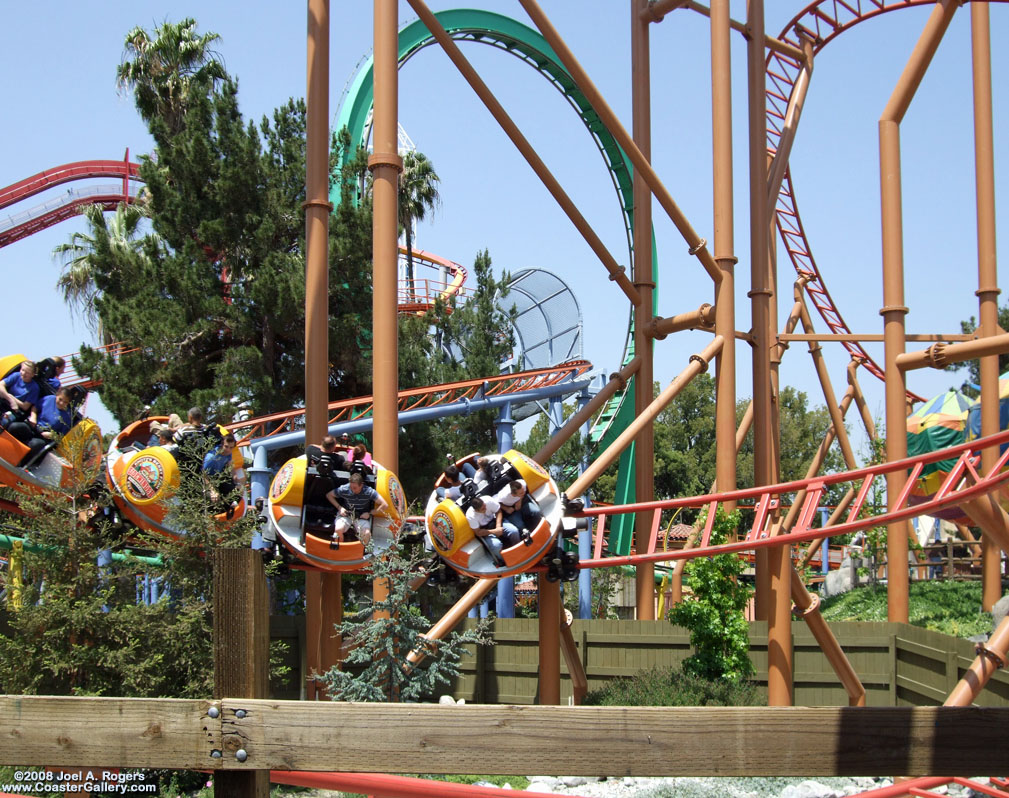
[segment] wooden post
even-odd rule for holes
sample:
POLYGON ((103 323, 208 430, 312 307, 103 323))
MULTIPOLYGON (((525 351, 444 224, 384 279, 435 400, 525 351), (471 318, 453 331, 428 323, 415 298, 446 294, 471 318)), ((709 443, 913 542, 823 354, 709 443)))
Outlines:
MULTIPOLYGON (((269 619, 268 592, 261 554, 254 549, 220 549, 213 554, 214 569, 213 586, 214 694, 216 698, 241 698, 264 699, 268 697, 269 659, 269 619)), ((267 798, 269 791, 269 766, 261 770, 219 771, 214 778, 214 798, 267 798)), ((225 765, 252 761, 258 753, 236 737, 221 746, 225 765)))

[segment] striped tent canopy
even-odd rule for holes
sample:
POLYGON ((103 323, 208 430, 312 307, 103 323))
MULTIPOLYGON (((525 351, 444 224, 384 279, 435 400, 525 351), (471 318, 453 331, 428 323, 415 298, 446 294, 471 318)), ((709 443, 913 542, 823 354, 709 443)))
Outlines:
MULTIPOLYGON (((968 415, 975 402, 958 390, 951 389, 926 402, 907 419, 907 449, 909 457, 941 450, 964 442, 968 415)), ((912 487, 910 499, 912 504, 927 501, 934 495, 956 463, 956 458, 951 458, 926 465, 912 487)), ((964 516, 958 508, 953 507, 936 514, 948 520, 959 520, 964 516)))
MULTIPOLYGON (((935 397, 928 401, 907 418, 907 431, 909 435, 916 434, 934 427, 942 427, 963 432, 969 410, 976 402, 958 390, 951 389, 946 392, 935 397)), ((1009 388, 1009 380, 1007 380, 1007 388, 1009 388)))

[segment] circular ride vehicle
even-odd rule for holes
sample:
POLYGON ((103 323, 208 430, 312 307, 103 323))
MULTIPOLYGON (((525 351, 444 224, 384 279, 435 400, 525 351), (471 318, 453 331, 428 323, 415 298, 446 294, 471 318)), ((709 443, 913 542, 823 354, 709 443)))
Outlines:
MULTIPOLYGON (((60 438, 41 445, 32 446, 16 437, 4 427, 0 427, 0 484, 25 493, 43 488, 71 490, 83 489, 94 481, 101 467, 103 446, 100 429, 93 420, 82 417, 78 409, 87 393, 75 387, 71 392, 71 429, 60 438)), ((16 371, 27 358, 19 353, 0 358, 0 379, 5 379, 16 371)), ((42 398, 57 393, 47 380, 38 379, 42 398)), ((10 408, 2 407, 0 415, 10 408)), ((37 445, 41 443, 42 438, 36 438, 37 445)))
MULTIPOLYGON (((131 423, 114 438, 106 455, 106 479, 116 505, 124 517, 141 529, 177 538, 185 533, 174 527, 171 519, 172 499, 180 484, 180 463, 181 455, 177 446, 148 445, 152 435, 152 425, 156 422, 166 424, 169 417, 153 416, 131 423)), ((238 501, 215 515, 215 519, 222 527, 226 527, 244 515, 246 507, 245 495, 240 495, 238 501)), ((233 469, 243 468, 244 462, 237 447, 232 452, 233 469)), ((223 427, 216 427, 222 438, 225 433, 223 427)))
POLYGON ((393 544, 406 517, 406 502, 402 487, 396 475, 373 460, 368 467, 325 459, 309 461, 305 454, 286 461, 271 482, 267 518, 279 542, 286 550, 305 563, 327 571, 361 571, 370 559, 386 550, 393 544), (337 541, 334 536, 340 510, 327 499, 328 492, 350 485, 352 469, 363 477, 363 485, 376 490, 387 505, 384 510, 371 512, 370 548, 359 538, 354 524, 350 524, 337 541))
MULTIPOLYGON (((481 459, 487 464, 471 477, 464 479, 454 492, 444 473, 436 480, 436 488, 427 502, 425 516, 428 539, 435 552, 457 571, 476 578, 494 578, 511 576, 529 569, 555 548, 564 512, 562 499, 558 486, 542 466, 514 448, 502 455, 488 455, 481 459), (466 516, 474 507, 474 500, 494 499, 511 492, 511 484, 518 480, 524 481, 525 496, 513 510, 525 503, 527 510, 532 507, 534 512, 524 514, 525 523, 519 530, 521 541, 500 547, 488 544, 487 537, 477 535, 466 516), (527 498, 536 504, 527 503, 527 498)), ((462 475, 477 465, 478 455, 472 454, 456 463, 462 475)), ((514 526, 518 529, 520 522, 516 517, 514 526)))

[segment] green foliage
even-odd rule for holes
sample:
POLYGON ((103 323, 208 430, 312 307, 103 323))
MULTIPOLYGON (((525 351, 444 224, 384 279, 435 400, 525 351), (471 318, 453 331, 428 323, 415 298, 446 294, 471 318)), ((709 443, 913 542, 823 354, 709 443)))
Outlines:
MULTIPOLYGON (((743 613, 751 591, 737 580, 743 569, 743 560, 735 554, 720 554, 708 557, 695 558, 686 565, 685 572, 693 597, 674 606, 668 616, 672 622, 690 630, 695 653, 683 661, 683 672, 706 679, 739 682, 753 675, 753 666, 748 655, 748 626, 743 613)), ((719 505, 709 541, 714 545, 725 542, 740 523, 739 510, 727 515, 719 505)))
POLYGON ((116 71, 117 82, 121 89, 133 89, 137 110, 145 121, 162 120, 173 132, 180 127, 192 99, 226 77, 226 71, 209 46, 220 39, 217 33, 196 34, 197 22, 190 17, 178 23, 165 22, 155 26, 153 36, 140 26, 134 28, 125 36, 123 60, 116 71))
POLYGON ((251 515, 224 531, 210 517, 215 503, 202 477, 185 477, 173 502, 172 520, 186 534, 177 542, 113 528, 95 508, 109 501, 84 479, 75 491, 42 493, 20 499, 24 515, 4 519, 5 532, 28 539, 40 549, 24 553, 25 605, 9 613, 0 636, 0 692, 12 694, 105 695, 136 697, 211 697, 213 682, 212 620, 212 557, 206 554, 221 546, 247 546, 255 520, 251 515), (118 560, 98 567, 99 551, 127 552, 140 546, 147 553, 162 554, 163 566, 159 568, 134 559, 118 560), (150 605, 137 602, 139 582, 146 575, 163 580, 162 600, 150 605))
POLYGON ((653 668, 626 679, 613 679, 600 689, 591 691, 584 697, 583 704, 591 706, 760 706, 766 704, 766 694, 750 682, 718 679, 708 679, 675 669, 653 668))
MULTIPOLYGON (((707 494, 715 480, 716 450, 715 423, 715 381, 708 373, 693 378, 657 417, 655 423, 655 499, 663 499, 707 494)), ((809 406, 807 395, 789 386, 781 390, 779 398, 781 437, 781 481, 803 478, 831 423, 825 406, 809 406)), ((753 486, 753 450, 752 435, 747 435, 737 459, 738 487, 753 486)), ((617 471, 612 467, 597 483, 593 492, 596 497, 605 500, 613 495, 617 471)), ((835 443, 828 452, 822 472, 827 473, 843 470, 843 461, 838 447, 835 443)), ((737 425, 741 419, 749 402, 741 399, 736 406, 737 425)), ((836 501, 840 497, 828 492, 824 502, 836 501)), ((689 515, 682 520, 689 523, 695 520, 689 515)))
MULTIPOLYGON (((590 568, 591 618, 615 620, 619 619, 614 603, 620 585, 621 575, 620 569, 614 568, 590 568)), ((565 608, 571 611, 574 617, 578 617, 580 602, 578 583, 572 582, 564 586, 562 599, 565 608)), ((522 617, 538 617, 537 611, 523 615, 522 617)))
POLYGON ((481 622, 473 628, 451 633, 435 644, 422 637, 431 625, 416 605, 416 593, 409 584, 422 573, 426 553, 419 547, 401 548, 393 545, 383 556, 372 560, 370 578, 388 585, 388 595, 376 602, 370 592, 363 596, 350 596, 350 603, 359 602, 359 609, 348 614, 348 619, 335 626, 336 632, 355 645, 343 663, 321 675, 332 700, 359 701, 392 701, 415 702, 432 698, 439 684, 448 684, 459 672, 459 661, 467 646, 491 644, 486 622, 481 622), (416 650, 427 654, 424 662, 413 668, 407 666, 407 654, 416 650))
POLYGON ((715 385, 713 377, 708 374, 701 374, 694 378, 657 417, 655 431, 655 499, 662 499, 704 494, 709 491, 715 476, 715 385))
MULTIPOLYGON (((255 415, 295 407, 304 396, 304 242, 305 102, 292 99, 258 125, 245 121, 239 109, 237 84, 208 51, 217 34, 196 35, 192 19, 176 25, 157 25, 153 36, 138 28, 130 33, 119 81, 134 90, 137 106, 157 143, 152 156, 141 159, 141 174, 147 186, 152 231, 124 248, 105 225, 94 223, 84 243, 93 291, 86 282, 80 296, 96 314, 106 337, 141 347, 117 360, 84 348, 76 368, 100 379, 103 402, 121 423, 134 419, 144 406, 165 414, 194 405, 204 406, 210 418, 227 421, 240 411, 255 415)), ((342 203, 330 220, 330 385, 332 399, 370 393, 370 337, 363 332, 371 327, 371 213, 368 201, 342 203)), ((331 163, 348 163, 334 178, 347 191, 361 179, 366 163, 345 132, 333 138, 331 163)))
MULTIPOLYGON (((981 609, 981 584, 976 582, 931 581, 910 581, 909 586, 909 622, 913 625, 950 635, 964 638, 983 633, 990 633, 992 629, 992 615, 981 609)), ((858 588, 823 600, 820 611, 827 621, 887 621, 887 592, 885 586, 871 585, 858 588)))
MULTIPOLYGON (((823 405, 809 408, 807 394, 787 385, 779 392, 778 403, 780 419, 780 481, 787 481, 803 479, 810 463, 813 459, 831 425, 829 413, 823 405)), ((745 440, 740 452, 738 462, 738 486, 753 486, 753 437, 752 432, 745 440)), ((834 442, 827 454, 821 473, 832 473, 844 470, 843 461, 838 445, 834 442)), ((834 488, 836 495, 830 491, 824 494, 823 503, 835 503, 843 493, 842 489, 834 488)), ((737 424, 745 410, 746 404, 741 402, 737 406, 737 424)))
MULTIPOLYGON (((496 376, 514 347, 514 339, 510 322, 512 314, 501 309, 509 278, 507 274, 498 279, 494 276, 490 254, 486 250, 477 254, 473 267, 474 289, 463 302, 453 297, 448 303, 438 300, 433 309, 423 316, 401 316, 399 323, 399 376, 401 386, 405 388, 496 376)), ((496 451, 495 411, 480 411, 470 415, 453 417, 431 424, 409 426, 401 437, 400 450, 401 478, 408 493, 428 494, 432 483, 445 463, 444 456, 449 451, 459 458, 475 451, 486 452, 496 451)))

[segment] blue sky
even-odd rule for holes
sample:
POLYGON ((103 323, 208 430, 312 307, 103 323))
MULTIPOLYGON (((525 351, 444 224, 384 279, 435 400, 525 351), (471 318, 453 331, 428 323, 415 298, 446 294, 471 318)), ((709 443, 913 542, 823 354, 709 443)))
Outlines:
MULTIPOLYGON (((107 2, 99 4, 16 4, 6 9, 0 43, 6 78, 0 91, 8 122, 0 129, 0 186, 68 161, 144 154, 152 143, 128 96, 118 95, 113 78, 129 28, 194 15, 202 30, 220 33, 219 50, 230 73, 238 77, 244 115, 256 120, 305 88, 305 5, 270 2, 107 2)), ((442 207, 418 229, 417 246, 468 265, 486 247, 498 269, 538 267, 555 272, 576 291, 585 324, 585 356, 607 374, 619 366, 627 308, 596 258, 444 55, 432 46, 413 58, 400 73, 401 124, 441 174, 442 207)), ((818 57, 791 162, 802 219, 827 286, 853 332, 882 333, 877 121, 923 25, 929 9, 908 9, 866 22, 828 45, 818 57)), ((956 16, 902 126, 905 270, 908 332, 958 332, 960 320, 977 314, 969 7, 956 16)), ((709 39, 707 18, 681 9, 652 27, 653 163, 698 234, 712 241, 709 39)), ((625 238, 612 185, 590 138, 557 92, 525 65, 489 47, 468 46, 466 53, 619 261, 627 263, 625 238)), ((54 288, 59 269, 50 251, 84 225, 78 218, 0 250, 0 268, 8 291, 4 305, 4 349, 36 357, 75 351, 88 334, 81 321, 73 321, 54 288)), ((624 123, 630 125, 629 11, 626 1, 544 2, 540 3, 624 123)), ((737 273, 737 328, 750 327, 744 39, 733 35, 734 166, 737 273)), ((657 204, 654 212, 660 264, 659 314, 673 315, 712 300, 711 284, 657 204)), ((335 119, 343 90, 373 46, 370 2, 333 3, 330 116, 335 119)), ((997 47, 993 62, 997 177, 1006 167, 1009 55, 997 47)), ((704 333, 683 333, 657 343, 656 378, 667 383, 709 339, 704 333)), ((804 344, 793 344, 782 363, 782 382, 808 392, 813 403, 823 403, 804 344)), ((922 371, 910 375, 910 388, 928 398, 960 381, 957 375, 922 371)), ((768 3, 766 30, 776 34, 802 6, 778 0, 768 3)), ((780 314, 790 309, 794 270, 779 253, 780 314)), ((846 355, 838 344, 826 344, 837 395, 843 393, 846 355)), ((749 347, 737 342, 739 394, 749 395, 749 347)), ((468 3, 530 23, 515 1, 468 3)), ((993 41, 1009 34, 1009 9, 992 4, 993 41)), ((882 386, 867 375, 862 383, 873 411, 882 415, 882 386)), ((1005 198, 997 197, 999 241, 1007 240, 1005 198)), ((415 18, 405 2, 399 3, 401 24, 415 18)), ((733 17, 745 18, 745 2, 732 2, 733 17)), ((881 362, 882 344, 869 344, 869 351, 881 362)), ((96 407, 98 420, 110 428, 112 419, 96 407)), ((456 7, 453 3, 431 2, 433 10, 456 7)))

